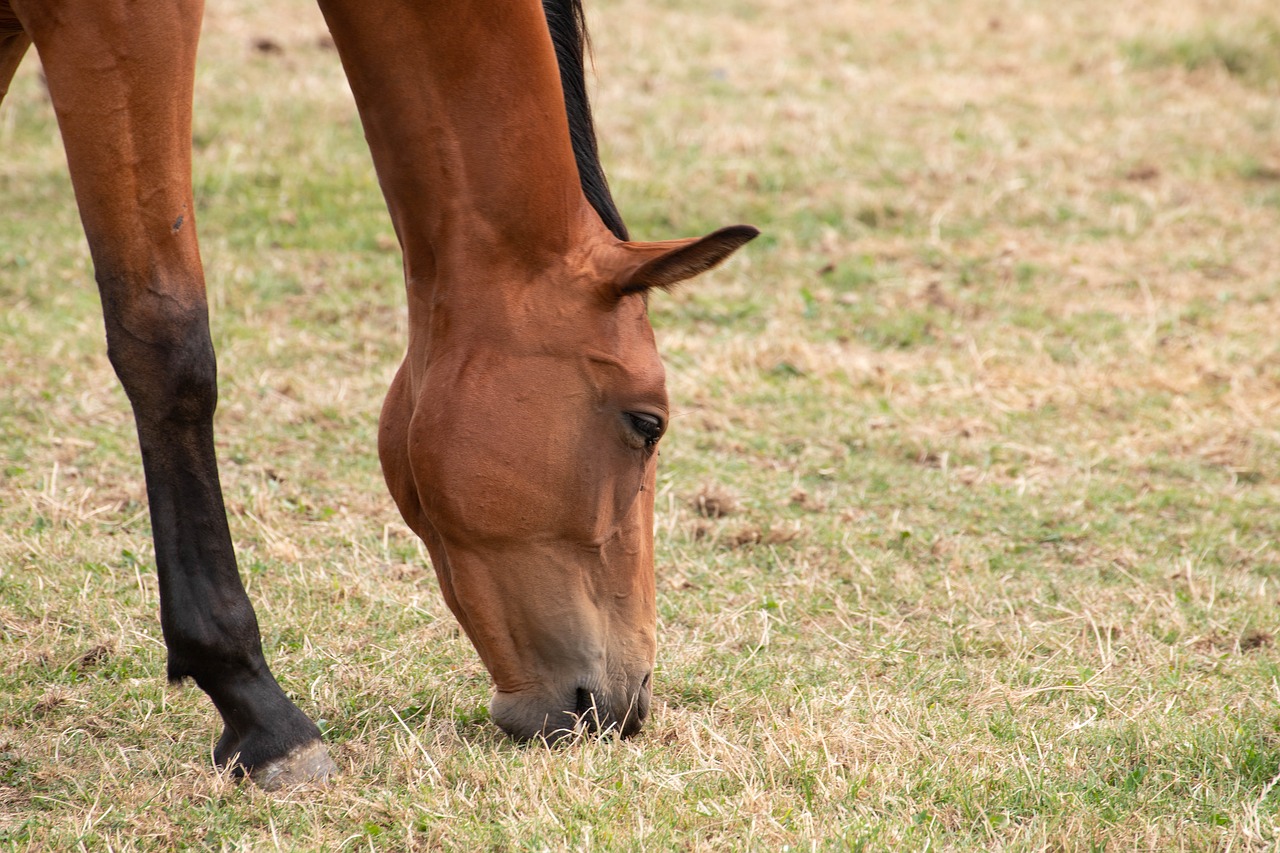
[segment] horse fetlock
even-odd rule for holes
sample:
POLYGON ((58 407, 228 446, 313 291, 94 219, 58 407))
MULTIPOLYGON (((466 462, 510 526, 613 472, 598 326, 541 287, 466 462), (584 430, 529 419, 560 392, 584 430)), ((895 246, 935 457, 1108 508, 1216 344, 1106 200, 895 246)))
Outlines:
POLYGON ((191 677, 205 690, 216 689, 220 683, 242 682, 249 684, 271 677, 262 650, 258 624, 250 603, 235 575, 224 580, 220 595, 201 606, 196 605, 194 593, 178 585, 185 577, 167 577, 169 566, 162 566, 161 624, 168 651, 168 671, 171 681, 191 677))

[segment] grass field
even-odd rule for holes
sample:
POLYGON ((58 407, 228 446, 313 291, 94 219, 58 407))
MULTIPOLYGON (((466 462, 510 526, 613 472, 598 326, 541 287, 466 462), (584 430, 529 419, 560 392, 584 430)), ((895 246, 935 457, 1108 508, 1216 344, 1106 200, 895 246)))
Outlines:
POLYGON ((621 208, 638 238, 682 237, 743 220, 766 232, 728 266, 651 305, 677 415, 663 448, 658 501, 659 652, 653 721, 640 738, 546 750, 514 746, 487 720, 488 676, 442 602, 425 555, 386 496, 374 453, 376 415, 406 338, 398 259, 349 94, 317 11, 301 0, 211 0, 197 92, 196 192, 221 373, 218 450, 241 563, 276 675, 323 728, 343 774, 329 790, 274 797, 211 771, 217 714, 197 690, 165 685, 153 560, 132 419, 105 357, 101 318, 51 110, 31 56, 0 111, 0 845, 1 849, 1041 849, 1272 850, 1280 839, 1280 16, 1271 0, 1058 3, 1011 0, 591 2, 601 145, 621 208))

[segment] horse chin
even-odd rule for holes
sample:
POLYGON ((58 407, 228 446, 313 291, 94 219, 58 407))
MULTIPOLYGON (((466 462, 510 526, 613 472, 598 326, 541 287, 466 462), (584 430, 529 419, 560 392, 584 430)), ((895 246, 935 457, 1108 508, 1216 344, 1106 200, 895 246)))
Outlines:
POLYGON ((652 700, 650 676, 646 674, 638 682, 624 688, 611 690, 578 686, 546 693, 530 691, 519 693, 496 692, 489 704, 492 720, 512 738, 520 742, 541 742, 549 745, 572 741, 587 736, 606 736, 615 734, 625 738, 638 734, 649 714, 652 700))

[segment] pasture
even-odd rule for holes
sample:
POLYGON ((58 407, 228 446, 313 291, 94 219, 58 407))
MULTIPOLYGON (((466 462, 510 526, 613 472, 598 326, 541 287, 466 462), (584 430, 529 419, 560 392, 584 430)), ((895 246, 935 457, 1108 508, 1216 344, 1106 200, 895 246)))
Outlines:
POLYGON ((322 728, 342 775, 326 790, 272 796, 212 772, 216 711, 196 688, 166 686, 150 536, 132 416, 106 358, 100 311, 53 115, 31 54, 0 110, 0 841, 3 849, 1102 849, 1272 849, 1280 840, 1280 14, 1263 0, 1137 4, 984 0, 589 2, 601 151, 620 207, 637 240, 687 236, 740 220, 765 233, 722 269, 650 303, 676 416, 661 451, 657 521, 659 637, 653 716, 640 737, 546 750, 514 745, 488 719, 489 677, 441 599, 428 561, 385 493, 375 452, 377 410, 407 339, 398 255, 348 90, 318 12, 305 0, 209 2, 196 95, 194 187, 220 367, 219 455, 240 563, 276 676, 322 728))

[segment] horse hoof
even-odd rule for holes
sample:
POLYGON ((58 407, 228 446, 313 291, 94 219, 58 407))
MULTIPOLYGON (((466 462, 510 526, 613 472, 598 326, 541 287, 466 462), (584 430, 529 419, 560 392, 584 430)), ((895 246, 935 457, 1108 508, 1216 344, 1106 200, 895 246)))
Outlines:
POLYGON ((303 786, 324 786, 337 770, 323 743, 317 740, 298 747, 281 757, 262 763, 251 770, 248 777, 264 791, 276 791, 303 786))

